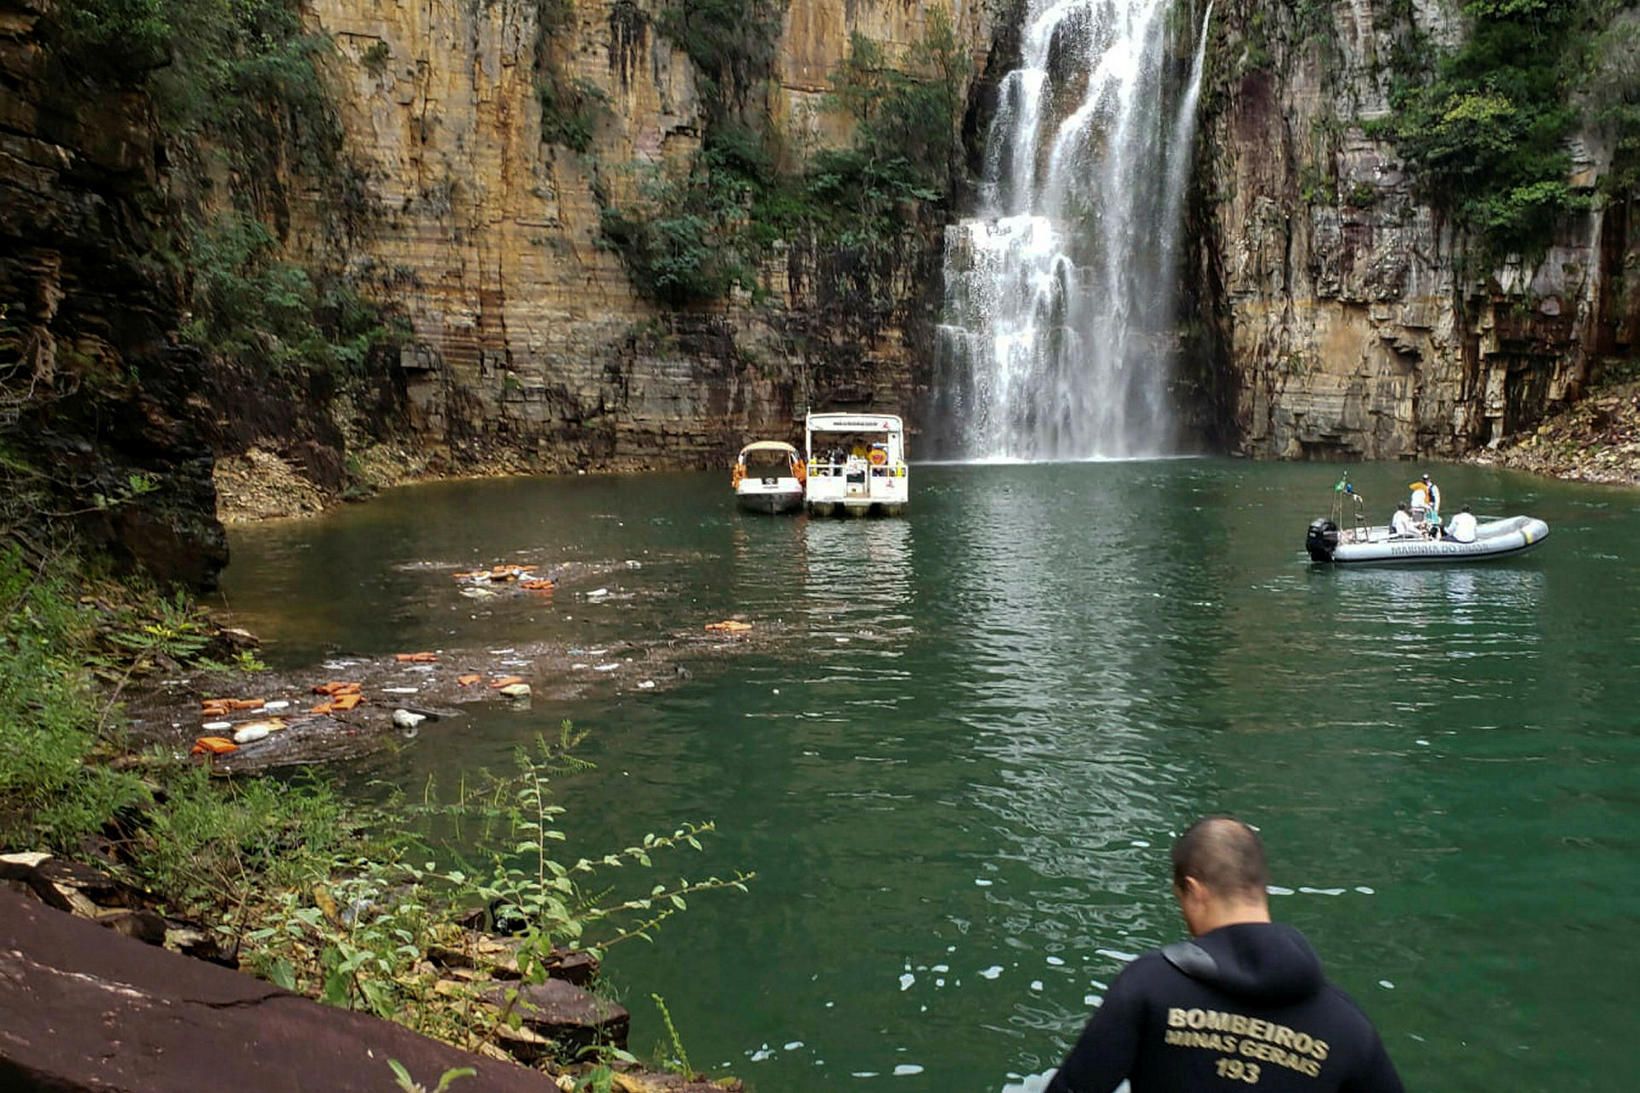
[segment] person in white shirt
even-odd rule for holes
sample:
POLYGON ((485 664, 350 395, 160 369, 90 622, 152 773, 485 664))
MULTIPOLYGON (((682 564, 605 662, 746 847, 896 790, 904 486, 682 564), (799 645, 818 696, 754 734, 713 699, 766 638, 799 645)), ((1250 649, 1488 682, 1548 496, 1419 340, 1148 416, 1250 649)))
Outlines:
POLYGON ((1468 506, 1464 506, 1452 519, 1446 530, 1446 537, 1459 543, 1473 543, 1476 539, 1478 522, 1468 506))
POLYGON ((1392 519, 1391 527, 1392 535, 1396 537, 1414 537, 1418 535, 1418 530, 1409 510, 1409 506, 1405 501, 1398 504, 1392 519))

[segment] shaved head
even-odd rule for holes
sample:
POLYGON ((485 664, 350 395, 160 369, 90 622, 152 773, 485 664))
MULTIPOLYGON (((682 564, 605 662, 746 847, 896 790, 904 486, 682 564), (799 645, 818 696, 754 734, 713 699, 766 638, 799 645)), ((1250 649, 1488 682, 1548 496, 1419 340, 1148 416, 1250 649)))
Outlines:
POLYGON ((1216 897, 1234 900, 1265 900, 1269 876, 1264 850, 1258 834, 1242 821, 1226 816, 1213 816, 1197 821, 1178 838, 1171 850, 1174 886, 1183 889, 1186 878, 1192 878, 1216 897))

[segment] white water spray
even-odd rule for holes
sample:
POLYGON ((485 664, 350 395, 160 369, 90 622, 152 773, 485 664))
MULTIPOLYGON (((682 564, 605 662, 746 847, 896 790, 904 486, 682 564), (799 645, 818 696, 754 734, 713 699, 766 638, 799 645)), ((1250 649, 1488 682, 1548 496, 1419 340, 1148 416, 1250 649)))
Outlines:
POLYGON ((941 327, 941 388, 967 458, 997 460, 1127 458, 1163 454, 1174 447, 1168 392, 1175 281, 1182 207, 1193 155, 1196 115, 1211 6, 1203 17, 1188 86, 1169 111, 1167 15, 1176 0, 1030 0, 1022 41, 1022 67, 1004 77, 986 151, 981 214, 947 229, 946 324, 941 327))

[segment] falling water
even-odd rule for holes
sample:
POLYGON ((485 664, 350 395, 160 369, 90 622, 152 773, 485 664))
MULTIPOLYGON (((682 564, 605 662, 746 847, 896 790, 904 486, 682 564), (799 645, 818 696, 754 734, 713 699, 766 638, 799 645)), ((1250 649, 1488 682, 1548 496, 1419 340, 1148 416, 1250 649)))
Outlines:
POLYGON ((1189 81, 1181 96, 1169 77, 1168 15, 1176 0, 1030 0, 1022 43, 1022 66, 1004 78, 987 144, 980 214, 948 229, 945 270, 947 321, 941 328, 941 387, 965 457, 983 459, 1125 458, 1166 453, 1174 448, 1168 393, 1174 291, 1183 195, 1188 183, 1210 6, 1202 22, 1189 81))

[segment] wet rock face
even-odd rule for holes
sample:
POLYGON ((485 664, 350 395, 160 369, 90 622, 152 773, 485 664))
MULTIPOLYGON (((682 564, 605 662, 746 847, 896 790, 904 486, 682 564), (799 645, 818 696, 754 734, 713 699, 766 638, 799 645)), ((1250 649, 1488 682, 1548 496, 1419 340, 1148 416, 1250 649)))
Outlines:
MULTIPOLYGON (((1466 244, 1424 201, 1391 142, 1368 136, 1367 123, 1388 113, 1392 30, 1399 15, 1381 0, 1330 5, 1322 28, 1300 26, 1293 5, 1233 0, 1215 8, 1216 50, 1204 112, 1192 230, 1200 248, 1187 268, 1185 292, 1198 309, 1201 357, 1213 360, 1197 390, 1229 445, 1250 455, 1289 458, 1383 458, 1455 455, 1531 427, 1541 415, 1578 396, 1597 357, 1632 345, 1635 307, 1623 293, 1622 262, 1639 244, 1619 205, 1576 219, 1542 258, 1529 266, 1477 269, 1466 244)), ((1421 0, 1406 11, 1431 41, 1451 45, 1464 30, 1456 2, 1421 0)), ((1608 154, 1592 143, 1579 153, 1571 184, 1591 187, 1608 154)))
POLYGON ((159 206, 154 150, 158 142, 149 101, 133 88, 59 87, 46 44, 49 6, 36 0, 0 0, 0 442, 32 469, 11 483, 0 470, 0 488, 40 491, 40 508, 74 514, 82 533, 128 566, 145 566, 162 579, 208 586, 226 560, 226 545, 215 516, 209 450, 188 401, 200 383, 203 361, 169 342, 181 309, 177 287, 141 263, 161 229, 149 210, 159 206), (96 506, 95 498, 116 499, 128 492, 133 474, 148 476, 155 488, 140 505, 96 506))

